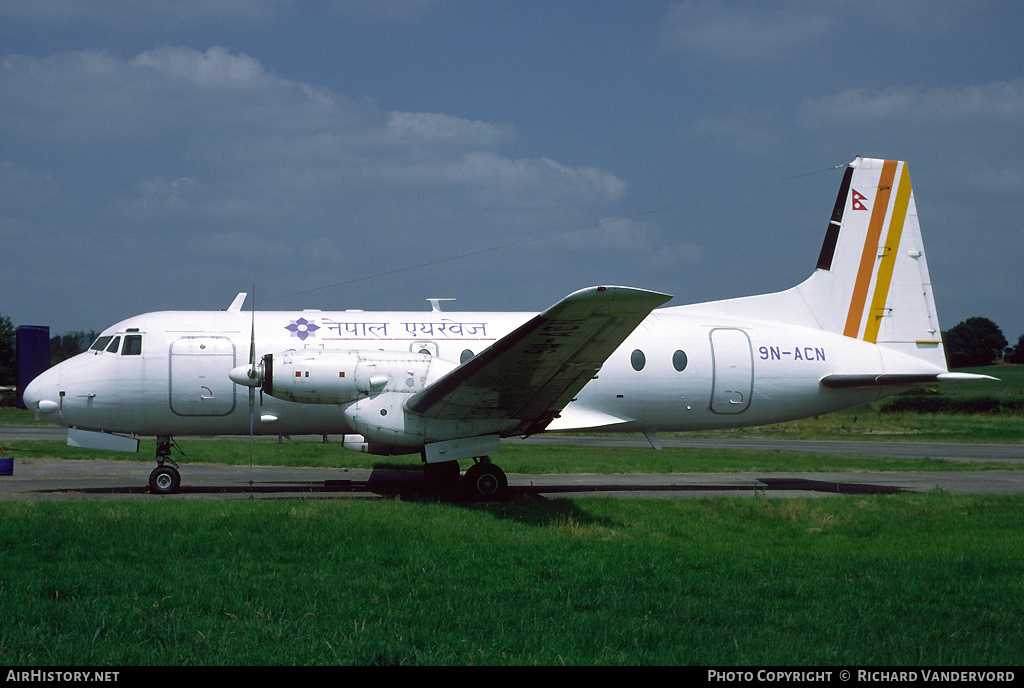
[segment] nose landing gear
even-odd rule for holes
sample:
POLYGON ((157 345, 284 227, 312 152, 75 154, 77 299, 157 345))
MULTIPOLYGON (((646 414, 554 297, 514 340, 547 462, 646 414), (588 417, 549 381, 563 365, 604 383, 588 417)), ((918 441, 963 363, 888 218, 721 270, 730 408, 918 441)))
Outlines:
POLYGON ((158 465, 151 473, 149 477, 149 490, 155 494, 172 494, 178 491, 181 480, 177 464, 170 458, 171 438, 167 437, 158 437, 157 442, 156 458, 158 465))

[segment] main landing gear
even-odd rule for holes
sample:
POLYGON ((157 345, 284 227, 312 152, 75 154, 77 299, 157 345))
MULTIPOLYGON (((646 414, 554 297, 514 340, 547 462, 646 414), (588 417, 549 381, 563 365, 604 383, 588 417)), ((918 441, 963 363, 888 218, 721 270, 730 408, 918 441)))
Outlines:
POLYGON ((431 487, 448 494, 458 494, 461 486, 461 496, 472 501, 500 501, 506 497, 508 485, 507 476, 501 468, 491 462, 487 456, 474 459, 474 463, 461 478, 460 486, 460 470, 457 460, 426 464, 424 468, 426 480, 431 487))
POLYGON ((156 458, 158 465, 151 473, 149 477, 149 487, 151 492, 155 494, 172 494, 179 489, 181 480, 177 465, 174 461, 170 459, 171 441, 170 437, 157 437, 157 443, 156 458))
POLYGON ((498 501, 504 498, 507 493, 508 483, 506 475, 502 469, 490 461, 489 457, 484 456, 479 459, 475 459, 476 463, 467 470, 463 479, 463 488, 468 498, 492 501, 498 501))

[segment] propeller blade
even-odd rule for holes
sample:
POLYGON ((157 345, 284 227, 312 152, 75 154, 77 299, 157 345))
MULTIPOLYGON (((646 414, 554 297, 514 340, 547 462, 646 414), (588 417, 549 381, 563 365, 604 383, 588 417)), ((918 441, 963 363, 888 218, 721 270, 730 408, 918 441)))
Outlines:
MULTIPOLYGON (((250 348, 248 374, 250 381, 255 381, 257 377, 255 365, 255 283, 253 283, 251 309, 251 325, 250 348)), ((249 443, 250 465, 250 484, 252 484, 253 446, 255 403, 255 386, 249 383, 249 404, 250 424, 249 443)))

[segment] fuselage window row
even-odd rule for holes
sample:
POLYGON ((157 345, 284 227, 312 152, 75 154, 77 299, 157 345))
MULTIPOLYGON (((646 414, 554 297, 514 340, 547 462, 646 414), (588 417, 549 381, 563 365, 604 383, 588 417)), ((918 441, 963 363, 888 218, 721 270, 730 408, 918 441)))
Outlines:
MULTIPOLYGON (((639 349, 635 349, 630 356, 630 362, 634 370, 638 372, 642 371, 646 365, 646 356, 643 351, 639 349)), ((681 350, 676 350, 672 357, 672 364, 676 371, 680 372, 684 371, 688 363, 688 358, 685 352, 681 350)))

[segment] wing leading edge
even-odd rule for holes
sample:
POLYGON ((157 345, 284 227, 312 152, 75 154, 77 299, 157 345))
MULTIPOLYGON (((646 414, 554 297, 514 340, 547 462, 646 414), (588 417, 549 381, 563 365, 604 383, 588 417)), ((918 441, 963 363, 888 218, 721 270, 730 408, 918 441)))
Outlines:
POLYGON ((605 361, 653 309, 669 301, 671 296, 646 290, 612 286, 589 288, 574 292, 411 398, 405 406, 409 411, 431 419, 464 421, 514 419, 520 422, 508 435, 528 435, 542 431, 577 393, 594 377, 605 361))

